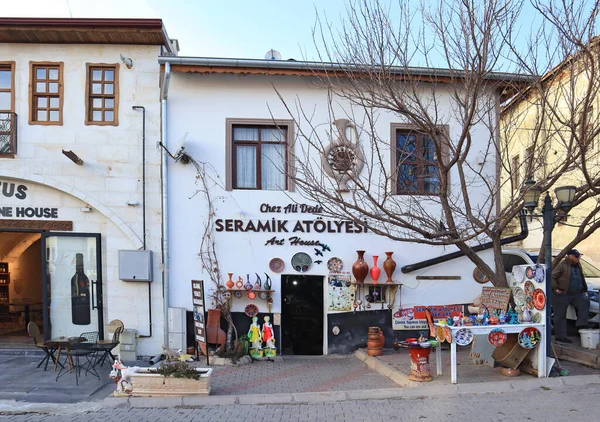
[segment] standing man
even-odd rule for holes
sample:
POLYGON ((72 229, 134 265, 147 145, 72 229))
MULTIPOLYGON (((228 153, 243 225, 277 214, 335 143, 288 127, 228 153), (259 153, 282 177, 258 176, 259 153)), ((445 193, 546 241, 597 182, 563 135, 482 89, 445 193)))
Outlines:
POLYGON ((553 291, 552 304, 554 315, 554 325, 556 341, 570 343, 573 341, 567 338, 566 325, 566 319, 567 309, 569 305, 575 306, 577 310, 577 316, 576 327, 579 329, 588 327, 588 323, 590 303, 585 293, 587 292, 587 285, 579 262, 581 254, 577 249, 573 249, 568 252, 566 258, 552 271, 552 287, 553 291))

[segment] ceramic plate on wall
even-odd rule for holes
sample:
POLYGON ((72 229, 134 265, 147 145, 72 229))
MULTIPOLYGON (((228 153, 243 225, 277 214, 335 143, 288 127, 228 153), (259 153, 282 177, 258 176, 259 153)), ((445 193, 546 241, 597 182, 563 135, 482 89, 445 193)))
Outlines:
POLYGON ((291 262, 292 266, 296 271, 301 272, 305 272, 309 270, 312 264, 312 259, 308 253, 300 252, 295 254, 292 258, 291 262))
POLYGON ((534 312, 536 313, 532 313, 532 322, 535 323, 541 323, 542 321, 542 314, 538 312, 534 312))
POLYGON ((249 304, 245 307, 244 311, 247 316, 251 318, 257 315, 258 315, 259 311, 257 306, 253 304, 249 304))
POLYGON ((512 274, 515 280, 519 283, 523 282, 525 277, 525 272, 523 268, 519 266, 516 265, 513 267, 512 274))
POLYGON ((280 273, 284 270, 285 266, 283 259, 279 258, 273 258, 269 263, 269 269, 275 273, 280 273))
POLYGON ((525 305, 525 293, 522 288, 518 287, 513 287, 512 291, 515 304, 518 306, 522 306, 525 305))
POLYGON ((534 277, 535 271, 534 273, 534 268, 530 266, 527 266, 525 270, 525 276, 527 279, 531 279, 534 277))
POLYGON ((533 293, 534 295, 535 288, 534 284, 530 281, 526 281, 524 287, 524 289, 526 297, 534 298, 533 297, 533 293))
POLYGON ((438 342, 443 343, 445 340, 445 336, 444 327, 440 325, 437 325, 436 328, 436 339, 438 342))
POLYGON ((452 343, 452 332, 450 327, 446 325, 445 327, 444 325, 444 332, 445 338, 448 343, 452 343))
POLYGON ((491 330, 489 334, 488 335, 488 342, 493 346, 497 347, 502 345, 506 342, 507 338, 507 334, 503 329, 499 328, 494 328, 496 329, 491 330))
POLYGON ((533 305, 536 309, 541 310, 543 310, 545 306, 546 302, 546 298, 545 294, 542 289, 535 289, 533 293, 532 302, 533 300, 533 305))
POLYGON ((343 263, 341 259, 337 257, 331 257, 327 262, 327 266, 328 270, 332 273, 338 273, 342 270, 343 266, 343 263))
POLYGON ((539 343, 541 339, 541 335, 538 329, 534 327, 527 327, 520 332, 518 339, 519 345, 527 349, 532 349, 536 347, 539 343))
POLYGON ((454 336, 454 340, 458 346, 466 346, 470 344, 473 340, 473 335, 471 331, 467 328, 459 328, 461 329, 457 330, 454 336))
POLYGON ((541 283, 543 283, 545 280, 545 267, 541 265, 537 264, 535 270, 534 278, 536 282, 541 283))

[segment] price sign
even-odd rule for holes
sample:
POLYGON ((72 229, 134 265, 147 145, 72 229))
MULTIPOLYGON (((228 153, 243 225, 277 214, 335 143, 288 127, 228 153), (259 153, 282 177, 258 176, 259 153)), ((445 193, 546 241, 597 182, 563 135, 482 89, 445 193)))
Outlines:
POLYGON ((482 287, 481 300, 482 304, 491 309, 506 311, 508 306, 509 301, 511 292, 511 288, 482 287))

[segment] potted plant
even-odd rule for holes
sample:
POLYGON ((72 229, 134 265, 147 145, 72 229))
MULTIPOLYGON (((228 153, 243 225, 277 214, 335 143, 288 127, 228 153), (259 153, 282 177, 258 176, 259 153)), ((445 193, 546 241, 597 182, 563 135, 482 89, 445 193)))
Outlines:
POLYGON ((199 395, 209 395, 211 390, 210 381, 213 370, 212 368, 196 368, 183 361, 179 361, 174 363, 163 363, 157 368, 135 368, 130 374, 130 379, 133 386, 132 396, 176 396, 199 395))

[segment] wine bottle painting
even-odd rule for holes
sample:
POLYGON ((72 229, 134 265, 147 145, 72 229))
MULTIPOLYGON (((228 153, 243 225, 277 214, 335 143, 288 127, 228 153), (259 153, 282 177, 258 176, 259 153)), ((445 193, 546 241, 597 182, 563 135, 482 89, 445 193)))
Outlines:
POLYGON ((72 318, 72 323, 76 325, 89 325, 91 322, 90 297, 90 282, 84 271, 83 254, 78 252, 75 257, 76 259, 76 268, 74 276, 71 279, 71 286, 72 318))

